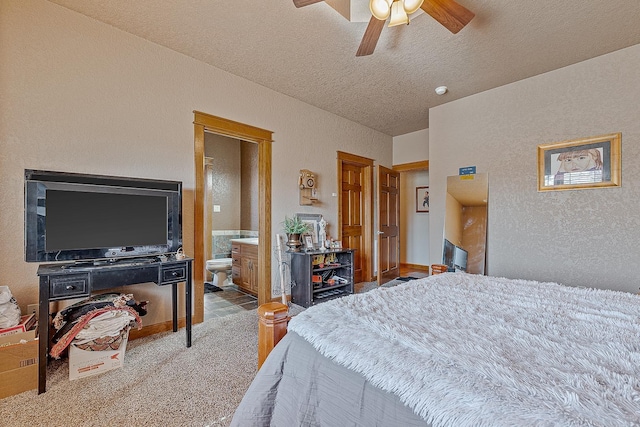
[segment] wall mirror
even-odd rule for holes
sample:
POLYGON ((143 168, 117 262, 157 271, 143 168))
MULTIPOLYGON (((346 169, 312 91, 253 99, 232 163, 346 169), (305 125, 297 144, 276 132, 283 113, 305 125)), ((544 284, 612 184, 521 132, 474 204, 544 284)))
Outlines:
POLYGON ((447 177, 447 187, 443 249, 443 263, 449 267, 449 271, 464 271, 474 274, 485 274, 486 258, 488 195, 488 174, 482 174, 451 176, 447 177))

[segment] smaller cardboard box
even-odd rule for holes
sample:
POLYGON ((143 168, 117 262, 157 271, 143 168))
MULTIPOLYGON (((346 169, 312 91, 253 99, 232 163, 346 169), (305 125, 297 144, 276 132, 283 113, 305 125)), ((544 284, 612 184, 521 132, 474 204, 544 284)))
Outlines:
POLYGON ((29 315, 25 315, 21 316, 20 322, 16 325, 8 328, 0 329, 0 337, 2 337, 15 334, 29 331, 33 329, 37 322, 36 318, 35 313, 29 315))
POLYGON ((115 369, 120 368, 123 364, 128 338, 128 334, 124 336, 118 350, 94 351, 89 351, 78 348, 72 342, 69 346, 69 379, 73 380, 95 375, 115 369))
POLYGON ((11 335, 3 338, 0 343, 0 399, 37 388, 38 374, 38 338, 35 337, 35 330, 25 332, 11 335))

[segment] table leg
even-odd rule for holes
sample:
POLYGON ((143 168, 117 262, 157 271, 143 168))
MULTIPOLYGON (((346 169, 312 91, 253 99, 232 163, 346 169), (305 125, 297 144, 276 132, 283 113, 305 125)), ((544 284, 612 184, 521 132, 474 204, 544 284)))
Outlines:
POLYGON ((172 286, 172 303, 173 325, 173 332, 177 332, 178 330, 178 316, 177 295, 177 290, 178 284, 174 283, 170 286, 172 286))
POLYGON ((187 347, 191 347, 192 329, 192 266, 192 262, 187 262, 187 271, 185 285, 186 314, 186 333, 187 347))
POLYGON ((49 285, 48 276, 40 276, 39 303, 39 309, 38 318, 39 316, 38 331, 39 340, 38 347, 38 394, 44 393, 46 389, 47 358, 49 337, 49 285))

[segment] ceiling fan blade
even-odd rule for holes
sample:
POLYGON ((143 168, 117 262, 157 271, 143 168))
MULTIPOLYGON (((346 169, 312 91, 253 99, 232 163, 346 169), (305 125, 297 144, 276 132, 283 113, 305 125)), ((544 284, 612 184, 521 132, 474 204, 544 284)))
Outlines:
POLYGON ((363 38, 356 54, 357 57, 362 56, 366 56, 372 54, 374 51, 382 30, 386 21, 380 20, 372 16, 368 25, 365 31, 363 38))
POLYGON ((421 9, 432 17, 453 33, 456 34, 474 18, 475 14, 453 0, 425 0, 421 6, 421 9))
POLYGON ((306 6, 317 3, 324 0, 293 0, 294 5, 298 8, 306 6))

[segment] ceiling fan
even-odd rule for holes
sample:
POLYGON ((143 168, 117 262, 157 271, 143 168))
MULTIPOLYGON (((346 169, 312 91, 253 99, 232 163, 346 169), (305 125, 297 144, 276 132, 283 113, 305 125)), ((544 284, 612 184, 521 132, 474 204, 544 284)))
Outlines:
MULTIPOLYGON (((469 23, 475 14, 453 0, 370 0, 370 8, 372 15, 357 52, 355 56, 365 56, 373 53, 387 18, 391 17, 389 26, 409 23, 409 15, 421 9, 432 17, 455 35, 469 23)), ((295 6, 299 8, 319 2, 324 0, 293 0, 295 6)))

